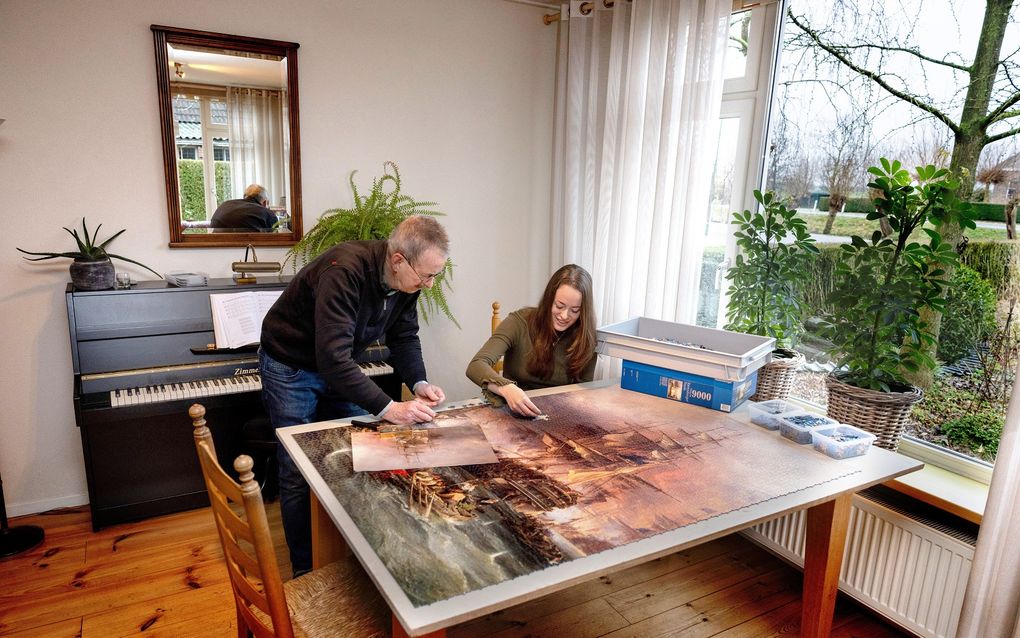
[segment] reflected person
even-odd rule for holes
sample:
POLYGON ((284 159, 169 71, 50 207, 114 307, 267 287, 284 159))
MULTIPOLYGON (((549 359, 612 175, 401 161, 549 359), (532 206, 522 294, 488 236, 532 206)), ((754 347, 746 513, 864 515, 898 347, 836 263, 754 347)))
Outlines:
MULTIPOLYGON (((386 240, 340 242, 299 270, 267 314, 262 325, 259 359, 263 404, 274 428, 372 413, 383 420, 402 425, 431 421, 435 415, 433 408, 446 399, 442 388, 428 382, 418 332, 417 303, 421 289, 430 288, 447 263, 449 241, 445 229, 433 217, 414 215, 401 222, 386 240), (390 364, 414 396, 408 401, 393 401, 359 368, 355 358, 379 340, 389 348, 390 364)), ((281 515, 295 577, 311 569, 310 495, 308 485, 283 445, 277 447, 281 515)))
POLYGON ((234 199, 225 201, 217 208, 210 221, 210 227, 214 229, 230 229, 242 232, 271 232, 274 228, 278 221, 277 215, 268 207, 269 201, 266 189, 258 184, 251 184, 245 190, 243 199, 234 199))
POLYGON ((597 358, 595 317, 593 307, 591 275, 583 268, 570 263, 556 271, 549 280, 537 307, 522 308, 509 314, 469 363, 466 374, 470 380, 481 387, 487 399, 498 406, 505 402, 513 412, 528 418, 542 414, 524 391, 593 380, 597 358), (503 377, 493 367, 502 355, 504 360, 503 377))

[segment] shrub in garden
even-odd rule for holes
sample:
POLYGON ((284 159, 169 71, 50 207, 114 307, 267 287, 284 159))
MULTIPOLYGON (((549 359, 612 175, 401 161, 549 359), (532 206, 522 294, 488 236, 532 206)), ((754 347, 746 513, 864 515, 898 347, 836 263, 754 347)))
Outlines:
POLYGON ((939 336, 937 353, 940 359, 947 362, 954 362, 967 355, 980 343, 993 333, 996 327, 995 322, 996 296, 991 284, 984 280, 977 271, 961 264, 956 270, 949 285, 944 313, 939 336))
POLYGON ((987 459, 995 458, 1004 425, 1004 415, 989 411, 982 411, 972 414, 964 415, 946 422, 941 427, 941 431, 952 444, 970 448, 975 454, 987 459))

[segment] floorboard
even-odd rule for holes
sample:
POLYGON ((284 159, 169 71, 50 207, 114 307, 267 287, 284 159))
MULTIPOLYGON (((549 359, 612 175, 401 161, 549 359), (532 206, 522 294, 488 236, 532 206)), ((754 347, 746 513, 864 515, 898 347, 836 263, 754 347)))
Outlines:
MULTIPOLYGON (((34 550, 0 562, 0 636, 15 638, 100 638, 130 636, 181 638, 216 638, 236 635, 233 600, 212 516, 207 508, 154 518, 92 532, 87 508, 71 508, 12 520, 12 525, 35 524, 46 529, 46 542, 34 550)), ((465 623, 448 631, 450 638, 500 637, 607 638, 740 638, 796 636, 799 631, 801 574, 795 569, 738 535, 731 535, 465 623)), ((841 595, 836 610, 832 638, 895 638, 908 635, 841 595)), ((266 506, 277 547, 278 562, 284 575, 291 573, 276 502, 266 506)))

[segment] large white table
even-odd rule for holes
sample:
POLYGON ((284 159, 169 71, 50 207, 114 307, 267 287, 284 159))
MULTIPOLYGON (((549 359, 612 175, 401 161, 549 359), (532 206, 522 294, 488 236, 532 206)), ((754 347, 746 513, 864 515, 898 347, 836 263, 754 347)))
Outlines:
MULTIPOLYGON (((853 493, 923 467, 920 462, 873 446, 865 456, 833 461, 839 477, 646 538, 591 555, 582 556, 520 576, 429 604, 413 604, 339 501, 333 490, 304 452, 294 436, 304 433, 347 427, 347 420, 323 422, 278 429, 277 434, 309 483, 312 494, 313 566, 320 567, 353 552, 371 577, 392 609, 394 636, 445 636, 448 627, 650 560, 698 545, 795 510, 807 509, 806 546, 802 608, 801 635, 809 638, 826 636, 830 633, 853 493)), ((731 415, 671 402, 681 419, 695 412, 700 420, 708 412, 729 427, 747 427, 759 433, 763 430, 747 422, 746 406, 731 415)), ((805 454, 804 463, 815 463, 819 454, 809 446, 797 446, 772 432, 772 438, 757 437, 757 445, 796 446, 797 451, 783 450, 783 454, 805 454)), ((607 385, 603 381, 529 393, 535 396, 567 391, 582 392, 607 385)), ((450 404, 448 409, 478 404, 474 401, 450 404)), ((768 454, 762 454, 762 462, 767 464, 768 454)))

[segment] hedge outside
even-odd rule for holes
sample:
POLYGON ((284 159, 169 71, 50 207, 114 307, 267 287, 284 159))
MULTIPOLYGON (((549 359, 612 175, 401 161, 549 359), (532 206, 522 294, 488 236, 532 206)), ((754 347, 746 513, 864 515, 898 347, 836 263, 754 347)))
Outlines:
MULTIPOLYGON (((875 206, 870 199, 863 197, 853 197, 847 199, 844 206, 843 212, 867 213, 875 210, 875 206)), ((817 209, 821 211, 828 212, 829 208, 829 196, 823 196, 818 199, 817 209)))
MULTIPOLYGON (((205 204, 203 166, 203 160, 178 159, 178 169, 182 216, 185 221, 203 221, 208 218, 205 204)), ((230 198, 230 163, 225 161, 215 161, 214 166, 216 177, 216 199, 218 204, 230 198)))
POLYGON ((977 214, 976 219, 986 221, 992 221, 1005 222, 1005 215, 1004 211, 1005 207, 1003 204, 997 204, 978 202, 970 202, 973 209, 977 214))
POLYGON ((1008 297, 1011 292, 1020 289, 1020 243, 1009 241, 995 241, 973 242, 968 243, 960 258, 961 263, 975 270, 987 281, 992 285, 999 300, 1008 297))

